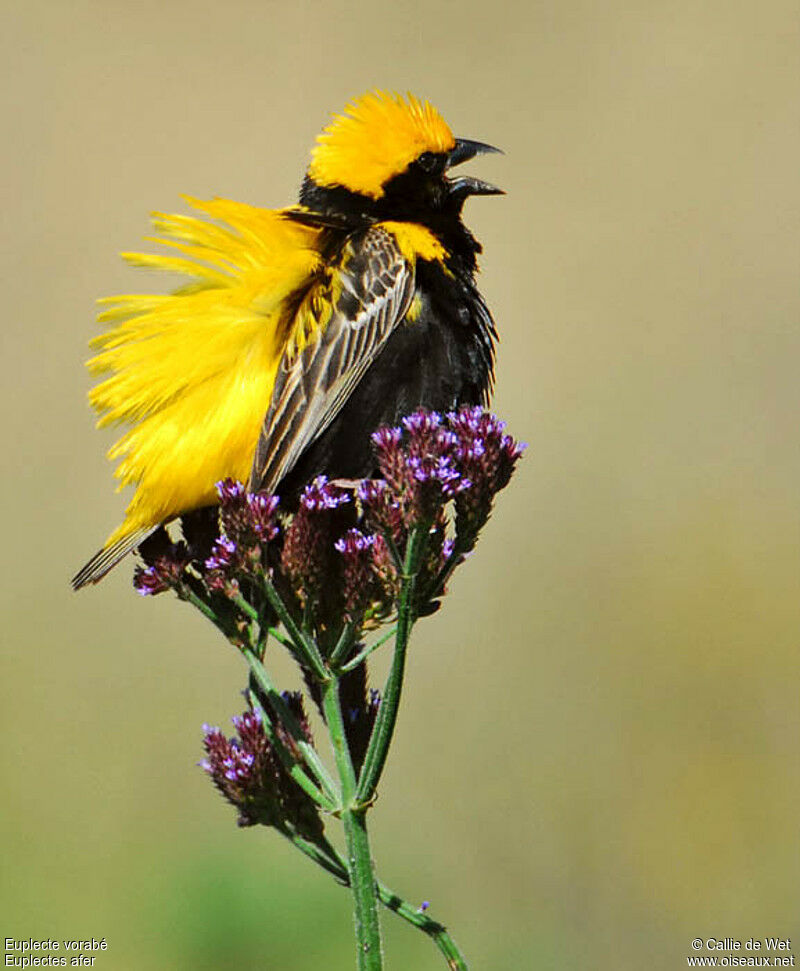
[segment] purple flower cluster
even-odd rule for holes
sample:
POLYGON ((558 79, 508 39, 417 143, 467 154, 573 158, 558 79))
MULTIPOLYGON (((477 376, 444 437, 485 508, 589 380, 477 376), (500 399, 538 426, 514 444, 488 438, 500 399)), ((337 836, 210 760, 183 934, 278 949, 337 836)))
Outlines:
POLYGON ((210 555, 204 562, 204 578, 207 588, 211 591, 233 596, 239 593, 239 585, 238 574, 242 572, 246 565, 242 552, 236 543, 224 535, 220 535, 214 542, 210 555))
MULTIPOLYGON (((383 535, 389 539, 399 548, 404 541, 407 530, 407 517, 399 492, 384 479, 365 479, 359 484, 357 495, 364 512, 364 517, 369 528, 375 530, 377 535, 383 535)), ((387 465, 390 461, 395 465, 403 458, 398 444, 386 455, 387 465)))
POLYGON ((138 550, 147 565, 135 567, 133 582, 134 589, 143 596, 155 595, 177 587, 181 582, 186 568, 190 561, 189 549, 184 542, 173 543, 163 527, 146 540, 138 550))
POLYGON ((350 497, 346 491, 335 484, 330 482, 326 476, 322 475, 315 478, 304 490, 300 499, 300 504, 303 509, 309 512, 316 512, 336 509, 350 501, 350 497))
POLYGON ((246 548, 262 546, 277 536, 278 528, 276 517, 279 498, 262 493, 247 493, 242 483, 229 479, 221 480, 216 486, 220 500, 220 530, 229 538, 240 546, 246 548))
MULTIPOLYGON (((188 543, 172 543, 163 529, 142 550, 147 566, 137 571, 136 586, 144 594, 173 588, 186 599, 195 599, 234 643, 262 652, 267 628, 283 620, 287 636, 282 638, 299 662, 311 697, 321 703, 319 664, 330 664, 338 678, 345 733, 356 771, 360 772, 382 699, 369 688, 366 661, 349 663, 364 653, 364 632, 397 612, 402 601, 415 619, 436 610, 450 574, 473 547, 490 514, 495 495, 506 486, 524 447, 506 434, 503 423, 480 408, 465 408, 447 415, 417 410, 394 428, 381 428, 372 436, 379 478, 362 480, 354 490, 320 475, 306 486, 293 513, 279 513, 277 497, 248 493, 243 485, 228 479, 218 484, 219 506, 217 529, 206 538, 199 523, 195 540, 184 530, 188 543), (313 640, 319 658, 314 667, 314 654, 304 653, 305 637, 313 640), (410 569, 414 575, 413 583, 404 574, 410 569)), ((323 831, 316 805, 291 776, 266 734, 258 714, 252 709, 234 720, 236 735, 229 739, 217 728, 205 728, 203 767, 224 797, 238 809, 240 825, 266 824, 319 841, 323 831)), ((281 755, 300 763, 304 756, 273 705, 250 684, 270 718, 281 755)), ((312 738, 299 693, 282 696, 308 741, 312 738)))
MULTIPOLYGON (((203 725, 206 758, 199 764, 211 778, 217 789, 239 811, 238 824, 243 827, 259 824, 274 826, 282 831, 293 831, 310 839, 317 839, 321 836, 323 828, 315 806, 291 778, 268 740, 259 716, 251 709, 232 719, 238 737, 227 738, 219 728, 203 725)), ((307 725, 304 717, 300 724, 307 725)))
POLYGON ((370 603, 381 598, 380 582, 374 564, 374 547, 377 536, 364 533, 353 527, 333 545, 343 558, 343 594, 345 617, 358 625, 370 603))
POLYGON ((364 480, 353 490, 319 475, 304 488, 294 513, 280 515, 277 496, 248 493, 243 485, 228 478, 218 483, 219 506, 216 535, 193 540, 183 527, 190 544, 172 542, 163 529, 141 549, 147 566, 137 570, 135 585, 141 594, 154 594, 170 588, 207 600, 234 640, 243 632, 252 614, 239 601, 242 596, 259 616, 273 616, 265 611, 264 582, 267 576, 297 624, 312 633, 324 657, 337 642, 345 620, 359 630, 384 619, 397 609, 403 563, 411 530, 424 530, 423 551, 417 564, 416 615, 432 611, 454 566, 472 549, 491 512, 495 495, 507 484, 524 447, 507 434, 503 423, 479 407, 466 407, 448 414, 419 410, 402 419, 398 426, 380 428, 372 435, 378 478, 364 480))
POLYGON ((418 520, 431 518, 438 507, 469 487, 471 482, 460 472, 456 461, 457 437, 446 427, 438 413, 419 410, 403 419, 401 427, 379 429, 372 438, 380 471, 407 527, 418 520))
POLYGON ((422 580, 433 579, 443 571, 454 552, 460 558, 474 547, 478 534, 490 515, 494 497, 507 484, 524 447, 505 433, 505 424, 479 407, 466 407, 443 416, 435 412, 419 411, 404 418, 399 427, 379 429, 372 437, 381 479, 363 481, 358 493, 367 524, 381 535, 390 539, 398 551, 402 551, 409 528, 420 523, 427 523, 430 530, 422 580), (453 535, 449 535, 447 508, 454 508, 453 535))
POLYGON ((468 550, 473 548, 479 532, 489 517, 495 495, 508 484, 517 462, 527 446, 516 441, 505 432, 505 422, 475 406, 448 415, 448 422, 458 441, 456 449, 456 461, 461 472, 470 482, 470 487, 455 497, 456 519, 456 531, 462 549, 468 550))
POLYGON ((203 725, 206 757, 200 764, 226 799, 239 810, 239 826, 247 826, 262 822, 266 825, 275 825, 279 821, 277 802, 272 793, 277 774, 275 761, 268 747, 267 739, 257 718, 252 712, 246 712, 241 716, 232 720, 240 738, 227 738, 219 728, 203 725))
POLYGON ((405 528, 422 519, 432 520, 443 505, 453 499, 457 512, 456 534, 462 526, 459 543, 464 550, 472 547, 490 512, 494 495, 508 483, 515 464, 525 447, 505 433, 503 423, 479 407, 467 407, 443 417, 436 412, 418 411, 403 419, 400 427, 379 429, 372 437, 383 484, 372 481, 364 482, 359 493, 360 499, 382 530, 392 535, 396 543, 405 528))
POLYGON ((230 479, 226 479, 216 484, 219 497, 219 535, 215 540, 210 553, 204 563, 206 584, 210 590, 231 595, 239 592, 238 574, 258 568, 262 562, 265 546, 277 537, 279 532, 277 514, 279 501, 277 497, 260 493, 247 493, 243 484, 230 479))
POLYGON ((352 520, 353 512, 350 493, 319 475, 303 490, 298 509, 286 531, 281 556, 281 567, 301 607, 332 607, 333 588, 338 574, 334 546, 337 538, 352 520))

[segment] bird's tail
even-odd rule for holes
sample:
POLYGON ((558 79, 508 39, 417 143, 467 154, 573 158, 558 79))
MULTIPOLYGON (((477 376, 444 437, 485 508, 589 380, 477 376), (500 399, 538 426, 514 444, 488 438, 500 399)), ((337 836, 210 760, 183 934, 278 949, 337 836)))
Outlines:
POLYGON ((71 580, 73 589, 77 590, 87 585, 96 583, 106 576, 117 564, 156 530, 159 526, 140 528, 98 551, 78 572, 71 580))

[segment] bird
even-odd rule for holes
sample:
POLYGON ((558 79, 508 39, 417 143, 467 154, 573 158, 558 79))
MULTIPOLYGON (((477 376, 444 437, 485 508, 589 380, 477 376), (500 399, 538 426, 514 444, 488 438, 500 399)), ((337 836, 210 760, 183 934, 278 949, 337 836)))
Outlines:
POLYGON ((419 408, 442 411, 487 403, 492 390, 497 333, 493 318, 475 282, 481 245, 461 220, 467 197, 504 194, 493 184, 450 170, 478 155, 501 151, 490 144, 456 137, 434 105, 413 95, 374 90, 350 101, 317 136, 295 206, 272 210, 220 198, 183 198, 199 215, 154 213, 155 241, 167 252, 121 254, 131 265, 185 275, 189 282, 170 293, 122 295, 102 299, 98 320, 110 328, 90 342, 95 353, 86 367, 104 379, 88 393, 100 427, 115 423, 130 426, 107 453, 121 485, 136 488, 122 523, 71 581, 75 589, 95 583, 162 526, 179 516, 217 504, 216 483, 229 477, 290 500, 317 474, 340 479, 366 478, 375 472, 370 434, 419 408))

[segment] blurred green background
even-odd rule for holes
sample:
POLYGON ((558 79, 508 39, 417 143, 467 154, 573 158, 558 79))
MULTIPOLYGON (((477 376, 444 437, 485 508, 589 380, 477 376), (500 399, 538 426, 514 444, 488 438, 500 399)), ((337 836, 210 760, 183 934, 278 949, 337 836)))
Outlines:
MULTIPOLYGON (((508 154, 475 161, 469 170, 506 187, 507 198, 471 201, 467 221, 486 247, 481 285, 501 330, 495 408, 531 447, 474 556, 456 578, 444 609, 417 628, 394 752, 373 817, 374 849, 383 879, 448 923, 476 970, 684 968, 691 938, 796 934, 800 883, 798 451, 798 17, 795 3, 686 2, 374 3, 30 0, 4 4, 3 75, 4 382, 4 668, 2 680, 2 935, 106 937, 101 969, 343 969, 352 968, 349 896, 268 831, 241 830, 198 768, 202 721, 224 724, 239 708, 244 669, 229 647, 189 609, 165 597, 145 603, 131 592, 129 565, 81 596, 70 593, 68 579, 122 516, 103 451, 112 438, 92 428, 83 365, 97 295, 151 289, 153 278, 123 266, 116 252, 139 247, 150 209, 181 210, 180 192, 274 206, 293 200, 314 137, 334 109, 373 86, 412 91, 435 102, 457 134, 497 143, 508 154)), ((387 914, 388 969, 444 967, 429 941, 387 914)), ((285 685, 295 677, 280 660, 275 667, 285 685)))

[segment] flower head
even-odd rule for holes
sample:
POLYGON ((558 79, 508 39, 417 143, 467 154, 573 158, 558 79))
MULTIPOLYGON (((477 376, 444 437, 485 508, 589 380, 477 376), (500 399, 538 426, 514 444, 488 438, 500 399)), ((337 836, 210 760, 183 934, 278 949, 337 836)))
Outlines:
MULTIPOLYGON (((419 410, 401 420, 401 427, 379 429, 372 437, 379 469, 397 509, 402 510, 402 518, 406 528, 416 521, 433 518, 437 508, 468 487, 470 482, 462 475, 455 461, 456 436, 444 426, 442 416, 436 412, 419 410)), ((378 506, 376 512, 385 516, 385 510, 380 510, 380 496, 364 491, 363 497, 366 504, 378 506)))
POLYGON ((222 533, 245 548, 263 546, 277 536, 278 528, 276 516, 279 501, 277 497, 261 493, 247 493, 242 483, 227 478, 216 484, 220 502, 220 525, 222 533))
POLYGON ((462 474, 470 481, 470 488, 456 496, 456 529, 462 549, 467 550, 474 546, 478 533, 489 517, 495 495, 508 484, 515 466, 526 446, 505 433, 505 424, 492 414, 477 407, 463 409, 448 415, 448 422, 457 440, 455 457, 462 474))
MULTIPOLYGON (((347 663, 340 651, 358 652, 352 640, 398 611, 408 569, 415 575, 411 606, 417 619, 436 610, 454 569, 474 547, 479 533, 490 515, 495 495, 506 486, 524 447, 507 434, 503 423, 480 407, 465 407, 447 414, 419 409, 391 427, 380 428, 371 436, 380 478, 362 480, 355 491, 321 475, 306 485, 292 510, 279 515, 278 497, 261 493, 250 494, 242 483, 227 479, 218 482, 217 534, 211 539, 209 515, 196 524, 190 516, 183 517, 188 544, 172 542, 162 529, 142 547, 147 566, 137 570, 135 584, 141 594, 154 594, 173 587, 185 599, 204 599, 210 615, 234 644, 244 644, 257 630, 282 620, 287 630, 303 631, 313 638, 323 660, 341 643, 336 663, 347 663), (349 641, 341 640, 346 622, 350 624, 349 641)), ((289 642, 308 679, 314 656, 289 642)))
POLYGON ((134 572, 133 586, 143 596, 155 595, 177 587, 181 581, 185 570, 190 561, 189 549, 184 542, 173 542, 163 527, 144 542, 138 550, 145 562, 145 567, 137 566, 134 572))
POLYGON ((244 560, 241 551, 235 542, 225 535, 221 535, 214 542, 210 555, 205 561, 205 581, 208 588, 213 591, 233 595, 239 592, 239 583, 237 575, 244 566, 244 560))
POLYGON ((341 554, 343 561, 343 594, 345 615, 352 623, 359 623, 368 605, 374 600, 379 598, 381 591, 378 577, 374 569, 373 552, 375 536, 362 533, 357 528, 352 528, 335 543, 335 549, 341 554))
POLYGON ((345 507, 352 505, 349 493, 330 482, 323 476, 319 476, 306 487, 301 497, 298 509, 286 531, 281 558, 281 566, 301 604, 311 603, 331 607, 331 597, 340 575, 340 566, 335 556, 334 543, 344 527, 347 515, 345 507))
POLYGON ((406 528, 404 511, 400 496, 403 487, 393 489, 385 479, 366 479, 359 484, 357 495, 362 507, 367 525, 378 532, 386 534, 399 548, 405 536, 406 528))
POLYGON ((333 483, 329 482, 326 476, 320 475, 305 487, 301 496, 300 503, 303 508, 310 512, 317 512, 325 510, 333 510, 350 501, 350 496, 346 491, 333 483))
POLYGON ((203 742, 206 757, 200 764, 222 794, 239 812, 239 826, 262 824, 296 832, 310 839, 320 838, 323 828, 315 806, 290 777, 268 739, 259 716, 251 709, 232 719, 237 735, 229 739, 218 728, 205 725, 203 742))
POLYGON ((249 494, 242 483, 228 478, 217 483, 217 490, 220 502, 218 515, 219 531, 203 564, 203 572, 206 585, 212 592, 220 592, 230 596, 238 593, 240 589, 240 578, 253 573, 262 567, 267 545, 278 536, 279 530, 277 518, 278 498, 264 493, 249 494))

